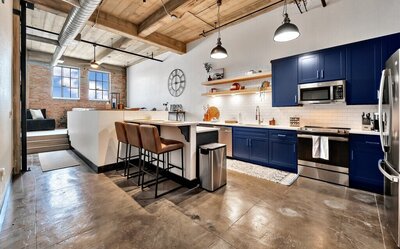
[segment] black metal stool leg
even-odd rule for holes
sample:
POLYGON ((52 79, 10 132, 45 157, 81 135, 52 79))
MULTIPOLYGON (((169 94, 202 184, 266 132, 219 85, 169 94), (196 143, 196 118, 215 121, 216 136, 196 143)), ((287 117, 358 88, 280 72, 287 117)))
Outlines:
POLYGON ((116 166, 115 168, 117 172, 118 169, 119 158, 120 146, 120 142, 118 141, 117 155, 116 166))
POLYGON ((181 148, 181 164, 182 170, 181 168, 182 174, 182 178, 184 178, 184 157, 183 148, 181 148))
POLYGON ((131 160, 131 152, 132 146, 130 145, 126 145, 129 146, 129 150, 128 163, 125 165, 125 169, 124 173, 128 180, 130 173, 130 169, 129 164, 131 160))
POLYGON ((158 153, 157 156, 157 162, 156 173, 156 177, 155 192, 155 198, 159 197, 158 196, 158 186, 159 170, 159 161, 160 163, 159 159, 160 155, 158 153))

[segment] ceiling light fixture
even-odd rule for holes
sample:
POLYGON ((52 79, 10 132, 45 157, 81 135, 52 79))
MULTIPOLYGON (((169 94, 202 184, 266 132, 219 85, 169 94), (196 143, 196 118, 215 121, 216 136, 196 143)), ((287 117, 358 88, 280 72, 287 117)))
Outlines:
POLYGON ((93 58, 94 58, 92 62, 90 63, 90 67, 96 69, 100 68, 99 67, 99 65, 96 61, 96 45, 93 45, 94 49, 94 54, 93 58))
POLYGON ((286 0, 284 0, 283 17, 284 17, 283 24, 280 26, 278 28, 275 32, 274 37, 274 41, 279 42, 285 42, 293 40, 299 37, 300 35, 299 29, 296 25, 292 24, 287 13, 287 4, 286 0))
POLYGON ((221 29, 220 20, 220 7, 222 4, 222 0, 217 0, 218 12, 217 16, 218 32, 217 46, 211 50, 211 58, 216 59, 223 59, 228 57, 228 55, 227 50, 223 47, 222 46, 220 30, 221 29))

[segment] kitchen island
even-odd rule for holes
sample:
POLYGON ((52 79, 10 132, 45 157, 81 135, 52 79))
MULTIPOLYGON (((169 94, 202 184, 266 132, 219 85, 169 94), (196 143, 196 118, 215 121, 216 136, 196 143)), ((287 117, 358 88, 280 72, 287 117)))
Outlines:
MULTIPOLYGON (((214 128, 209 128, 205 129, 197 126, 198 122, 190 122, 168 121, 168 112, 164 111, 133 111, 123 110, 119 111, 115 110, 77 110, 68 112, 68 131, 70 138, 72 148, 92 169, 99 173, 105 172, 114 169, 117 156, 117 147, 118 143, 116 135, 114 123, 117 121, 153 125, 158 127, 161 136, 167 139, 171 139, 180 141, 184 143, 184 176, 186 180, 193 181, 197 179, 197 149, 199 145, 206 143, 218 141, 218 129, 214 128), (202 139, 198 141, 198 134, 210 134, 206 140, 202 139)), ((171 163, 180 166, 180 152, 171 152, 171 163)), ((120 151, 121 156, 124 156, 124 146, 120 151)), ((137 151, 133 149, 131 154, 136 155, 137 151)), ((181 174, 177 172, 172 171, 174 173, 181 174)))

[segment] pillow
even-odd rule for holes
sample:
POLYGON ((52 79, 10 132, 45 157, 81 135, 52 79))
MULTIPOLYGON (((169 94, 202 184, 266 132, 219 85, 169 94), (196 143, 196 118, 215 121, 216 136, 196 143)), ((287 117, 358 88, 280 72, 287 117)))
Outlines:
POLYGON ((33 120, 42 119, 44 119, 44 117, 40 109, 39 110, 31 109, 30 108, 31 115, 33 120))

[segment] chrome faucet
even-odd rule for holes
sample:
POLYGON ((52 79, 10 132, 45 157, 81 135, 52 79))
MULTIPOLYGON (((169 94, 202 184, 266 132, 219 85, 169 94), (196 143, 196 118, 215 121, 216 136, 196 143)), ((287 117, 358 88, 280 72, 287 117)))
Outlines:
POLYGON ((261 115, 260 108, 258 105, 256 108, 256 120, 257 120, 259 125, 264 121, 261 119, 261 115))

